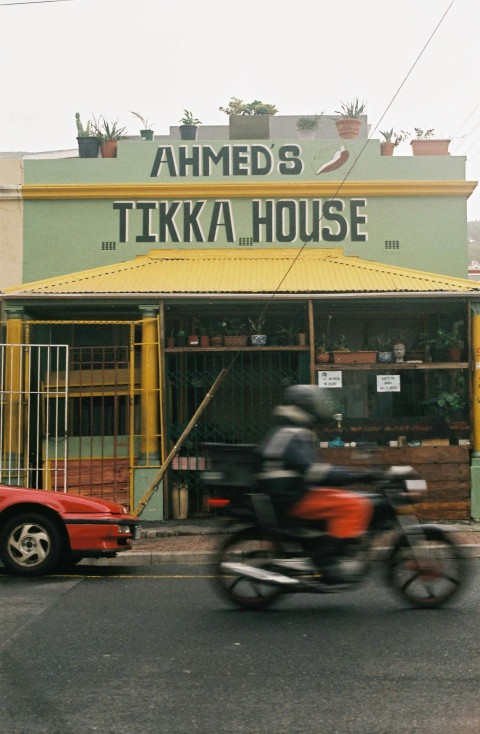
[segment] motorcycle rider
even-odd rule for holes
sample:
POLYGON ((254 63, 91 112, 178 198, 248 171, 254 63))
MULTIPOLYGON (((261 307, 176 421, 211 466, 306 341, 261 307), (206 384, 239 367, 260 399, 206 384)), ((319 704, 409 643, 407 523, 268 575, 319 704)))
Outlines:
POLYGON ((346 490, 342 487, 349 483, 366 481, 372 477, 372 472, 355 472, 321 463, 315 449, 315 426, 333 418, 334 408, 327 392, 314 385, 292 385, 284 392, 284 403, 273 410, 277 424, 267 435, 258 447, 259 469, 257 476, 260 488, 271 496, 275 508, 286 517, 325 521, 326 533, 312 550, 312 558, 322 571, 324 582, 335 584, 352 580, 352 564, 343 558, 353 544, 357 544, 366 531, 373 510, 371 501, 360 493, 346 490))

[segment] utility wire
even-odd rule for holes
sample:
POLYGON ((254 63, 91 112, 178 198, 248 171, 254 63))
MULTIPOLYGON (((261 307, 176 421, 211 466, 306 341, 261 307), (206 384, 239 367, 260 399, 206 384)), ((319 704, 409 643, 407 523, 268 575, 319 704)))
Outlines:
POLYGON ((24 2, 15 2, 3 3, 5 2, 0 3, 0 6, 4 6, 4 7, 8 6, 23 5, 42 4, 46 3, 67 2, 73 2, 77 0, 27 0, 24 2))
MULTIPOLYGON (((344 184, 348 178, 367 147, 368 143, 386 115, 392 105, 412 73, 446 17, 456 0, 451 1, 419 53, 379 119, 361 149, 356 159, 352 164, 339 184, 332 198, 335 198, 340 192, 344 184)), ((270 300, 274 299, 283 284, 310 240, 306 240, 298 250, 296 255, 272 294, 270 300)), ((269 306, 269 301, 261 311, 260 317, 263 317, 269 306)), ((320 220, 324 217, 322 213, 320 220)))
MULTIPOLYGON (((453 136, 453 140, 457 137, 459 133, 467 123, 476 111, 480 106, 480 102, 479 102, 457 130, 453 136)), ((467 138, 480 123, 477 123, 472 130, 468 133, 467 134, 466 136, 467 138)), ((461 142, 460 145, 462 144, 461 142)))

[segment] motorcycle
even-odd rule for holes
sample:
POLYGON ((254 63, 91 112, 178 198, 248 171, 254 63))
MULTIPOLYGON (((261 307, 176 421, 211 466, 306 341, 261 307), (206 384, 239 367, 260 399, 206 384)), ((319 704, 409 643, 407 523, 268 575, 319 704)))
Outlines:
MULTIPOLYGON (((344 583, 327 583, 314 550, 325 533, 324 524, 317 521, 293 520, 279 515, 270 495, 257 490, 252 476, 249 490, 244 493, 229 491, 209 497, 209 507, 221 508, 222 513, 232 524, 232 528, 218 550, 214 580, 217 589, 225 599, 239 607, 251 610, 267 608, 285 594, 310 593, 338 593, 354 588, 366 580, 376 560, 382 555, 385 581, 399 598, 415 608, 437 608, 451 601, 464 586, 467 572, 466 560, 459 546, 448 529, 437 524, 424 524, 416 518, 414 505, 426 496, 427 484, 412 467, 392 466, 387 471, 364 474, 373 486, 367 494, 374 507, 367 532, 342 558, 342 563, 350 564, 349 580, 344 583)), ((232 472, 223 459, 216 467, 214 453, 203 479, 205 486, 227 489, 226 481, 232 472)), ((246 463, 241 466, 244 473, 246 463)))

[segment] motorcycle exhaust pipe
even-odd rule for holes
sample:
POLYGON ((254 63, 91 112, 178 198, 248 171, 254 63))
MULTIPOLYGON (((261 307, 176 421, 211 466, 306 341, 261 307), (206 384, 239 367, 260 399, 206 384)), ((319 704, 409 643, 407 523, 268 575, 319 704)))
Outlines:
POLYGON ((232 562, 223 562, 221 565, 221 570, 228 573, 254 579, 268 584, 282 586, 292 586, 301 584, 299 580, 273 571, 266 571, 266 570, 245 564, 232 562))

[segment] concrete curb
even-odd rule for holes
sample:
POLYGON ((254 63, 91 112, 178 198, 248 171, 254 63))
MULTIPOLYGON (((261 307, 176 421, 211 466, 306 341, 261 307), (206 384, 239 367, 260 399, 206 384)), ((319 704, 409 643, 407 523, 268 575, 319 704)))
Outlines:
MULTIPOLYGON (((128 567, 172 565, 203 565, 213 563, 216 553, 215 551, 179 551, 175 552, 141 551, 128 551, 110 559, 84 559, 78 565, 128 567)), ((463 544, 461 548, 467 558, 480 558, 480 545, 463 544)), ((387 547, 379 547, 374 552, 374 560, 378 561, 382 559, 390 548, 387 547)))

